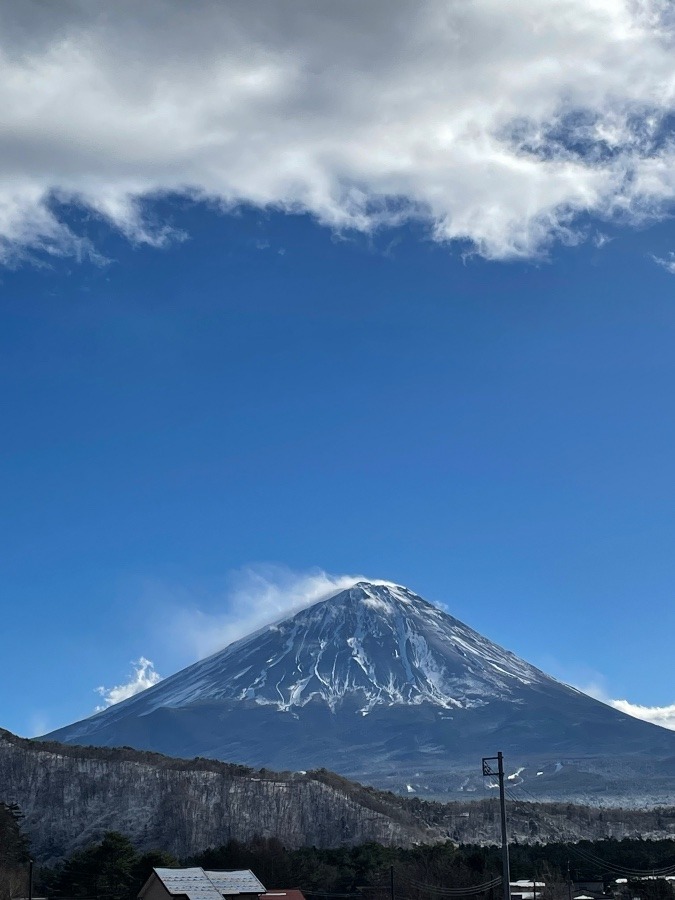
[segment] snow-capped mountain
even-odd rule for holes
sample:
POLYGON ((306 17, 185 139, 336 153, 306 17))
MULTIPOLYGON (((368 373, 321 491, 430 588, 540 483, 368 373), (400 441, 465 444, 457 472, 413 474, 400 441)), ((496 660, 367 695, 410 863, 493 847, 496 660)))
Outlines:
POLYGON ((484 705, 490 697, 509 697, 515 686, 551 679, 401 586, 360 582, 351 588, 249 636, 86 723, 82 727, 98 727, 99 719, 127 715, 132 708, 145 714, 161 707, 181 708, 200 701, 248 701, 286 711, 321 700, 334 712, 346 698, 357 701, 363 714, 380 705, 429 703, 447 709, 484 705))
POLYGON ((524 783, 541 796, 584 797, 607 788, 607 774, 597 756, 619 753, 635 784, 644 782, 643 768, 663 758, 666 770, 652 775, 650 791, 675 790, 675 771, 669 774, 668 757, 675 757, 675 734, 630 718, 553 679, 400 585, 362 582, 243 639, 137 695, 86 720, 50 734, 50 738, 71 743, 132 746, 182 756, 208 756, 251 765, 293 769, 323 767, 382 786, 428 794, 476 791, 481 786, 479 758, 502 749, 514 764, 513 786, 524 783))

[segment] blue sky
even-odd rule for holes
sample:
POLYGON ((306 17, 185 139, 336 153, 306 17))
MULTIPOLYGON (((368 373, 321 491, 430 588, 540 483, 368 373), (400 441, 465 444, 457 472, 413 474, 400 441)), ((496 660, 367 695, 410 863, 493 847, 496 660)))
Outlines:
POLYGON ((488 51, 492 4, 483 0, 451 26, 475 52, 459 53, 447 78, 471 75, 471 87, 452 91, 427 76, 431 50, 446 60, 431 6, 398 2, 383 34, 381 14, 360 12, 374 42, 354 45, 355 24, 298 4, 293 34, 224 5, 204 4, 209 14, 174 39, 182 5, 147 3, 132 32, 122 13, 103 17, 103 5, 72 3, 49 34, 33 3, 8 13, 25 52, 3 62, 15 137, 0 145, 8 180, 0 182, 0 348, 3 646, 10 687, 0 698, 0 725, 25 735, 41 733, 88 714, 102 701, 97 686, 124 686, 142 656, 163 676, 327 583, 321 572, 389 579, 406 585, 541 668, 604 697, 656 708, 675 703, 672 676, 675 496, 675 294, 669 118, 675 103, 666 86, 672 26, 662 5, 590 4, 586 30, 562 27, 537 3, 516 2, 513 16, 542 16, 529 38, 502 21, 503 58, 488 51), (588 28, 599 74, 592 88, 567 57, 588 58, 588 28), (150 40, 148 53, 135 59, 137 84, 120 64, 141 34, 150 40), (241 44, 213 49, 211 42, 236 14, 241 44), (636 84, 622 40, 646 66, 643 84, 636 84), (512 73, 514 55, 523 63, 511 81, 487 82, 496 65, 512 73), (381 104, 362 108, 355 72, 381 104), (230 92, 202 92, 216 68, 230 92), (408 79, 386 61, 394 44, 408 79), (553 77, 542 77, 541 59, 559 64, 553 77), (396 118, 381 112, 394 91, 396 118), (427 43, 408 43, 410 25, 427 43), (178 61, 167 76, 166 50, 178 61), (152 14, 170 18, 164 31, 152 14))

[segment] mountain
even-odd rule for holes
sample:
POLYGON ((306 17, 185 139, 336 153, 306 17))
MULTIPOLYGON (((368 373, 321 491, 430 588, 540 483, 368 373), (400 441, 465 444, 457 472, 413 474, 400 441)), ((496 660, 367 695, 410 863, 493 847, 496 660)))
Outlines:
POLYGON ((183 761, 131 749, 86 748, 25 740, 0 729, 0 802, 17 803, 25 817, 23 825, 31 841, 31 852, 40 861, 52 862, 101 838, 108 829, 123 832, 141 849, 162 848, 181 858, 234 839, 247 842, 257 835, 281 837, 288 848, 310 845, 325 847, 358 844, 369 841, 406 846, 421 840, 438 839, 441 831, 430 829, 391 803, 330 773, 298 774, 254 770, 210 760, 183 761))
MULTIPOLYGON (((409 798, 362 787, 325 770, 306 773, 259 771, 208 759, 182 760, 127 748, 82 747, 22 739, 0 728, 0 803, 17 803, 23 815, 22 828, 31 841, 31 856, 41 863, 52 863, 102 838, 107 830, 119 831, 128 836, 139 850, 165 849, 181 859, 235 839, 246 843, 256 836, 279 838, 287 848, 349 846, 371 841, 402 847, 451 839, 463 843, 494 844, 498 839, 499 818, 496 799, 446 804, 409 798)), ((520 843, 632 837, 663 839, 675 835, 675 810, 595 810, 584 807, 509 802, 509 834, 520 843)))
POLYGON ((330 768, 350 778, 397 791, 430 796, 481 796, 495 788, 480 775, 481 758, 503 750, 509 766, 509 787, 523 798, 563 799, 607 805, 656 805, 675 802, 675 733, 631 718, 546 675, 400 585, 363 582, 260 630, 125 701, 47 736, 65 743, 137 747, 181 757, 200 756, 281 769, 330 768))

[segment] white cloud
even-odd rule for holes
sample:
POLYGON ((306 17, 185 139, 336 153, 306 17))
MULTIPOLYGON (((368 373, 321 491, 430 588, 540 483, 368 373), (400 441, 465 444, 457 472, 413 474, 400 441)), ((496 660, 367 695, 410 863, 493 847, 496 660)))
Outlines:
POLYGON ((670 251, 665 257, 652 256, 653 261, 666 270, 670 274, 675 275, 675 252, 670 251))
POLYGON ((632 703, 626 700, 614 699, 608 694, 604 678, 600 677, 595 680, 582 686, 577 684, 578 689, 600 701, 628 715, 663 727, 675 731, 675 704, 662 706, 646 706, 632 703))
POLYGON ((212 599, 209 605, 218 604, 224 612, 208 613, 192 605, 183 604, 174 608, 170 628, 170 642, 183 648, 187 646, 195 657, 202 658, 223 648, 232 642, 253 632, 262 627, 354 585, 358 580, 364 580, 363 576, 331 575, 319 569, 303 572, 296 572, 279 565, 258 565, 240 570, 230 576, 228 588, 217 601, 212 599))
POLYGON ((582 663, 563 662, 551 656, 544 656, 539 662, 541 668, 558 679, 601 702, 636 718, 670 729, 675 731, 675 704, 662 706, 648 706, 632 703, 626 700, 613 699, 613 693, 604 675, 582 663))
POLYGON ((96 692, 103 698, 104 703, 95 709, 99 711, 129 698, 161 681, 162 677, 154 668, 153 662, 143 657, 133 662, 133 672, 128 682, 109 688, 101 686, 96 688, 96 692))
POLYGON ((656 706, 650 707, 632 703, 626 700, 611 700, 610 705, 623 712, 634 717, 663 727, 671 730, 675 730, 675 704, 660 707, 656 706))
POLYGON ((175 0, 42 2, 27 0, 0 6, 0 116, 0 254, 7 263, 24 254, 88 254, 92 246, 58 211, 58 203, 75 200, 108 219, 133 240, 161 243, 171 238, 171 229, 145 217, 143 200, 176 191, 230 208, 239 203, 310 213, 329 227, 368 230, 414 218, 427 222, 437 241, 464 240, 488 258, 512 258, 536 256, 553 240, 582 240, 580 213, 634 224, 663 213, 675 199, 675 146, 668 119, 675 110, 675 14, 670 0, 461 0, 390 0, 385 4, 348 0, 333 4, 296 0, 187 4, 175 0))

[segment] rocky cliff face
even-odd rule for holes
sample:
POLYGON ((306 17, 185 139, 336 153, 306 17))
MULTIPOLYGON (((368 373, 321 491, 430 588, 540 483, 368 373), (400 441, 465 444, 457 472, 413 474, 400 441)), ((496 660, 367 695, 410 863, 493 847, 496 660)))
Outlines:
POLYGON ((160 847, 181 857, 235 838, 246 842, 256 835, 280 837, 289 848, 310 845, 327 847, 371 841, 408 845, 427 836, 428 830, 417 826, 397 809, 388 809, 357 786, 303 774, 258 772, 213 761, 200 760, 184 761, 127 749, 109 750, 30 742, 0 730, 0 799, 20 804, 35 857, 46 862, 100 838, 106 830, 122 831, 140 848, 160 847))

